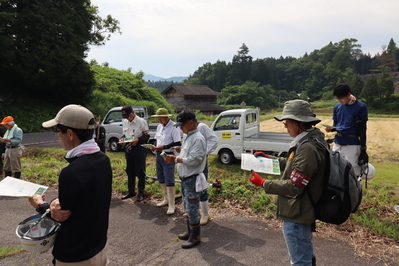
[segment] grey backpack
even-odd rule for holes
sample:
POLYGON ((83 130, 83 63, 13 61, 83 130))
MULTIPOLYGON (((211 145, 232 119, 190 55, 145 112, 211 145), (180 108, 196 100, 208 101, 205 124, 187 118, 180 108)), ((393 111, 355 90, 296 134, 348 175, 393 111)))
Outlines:
POLYGON ((342 224, 348 219, 349 215, 357 210, 361 202, 362 196, 362 186, 361 182, 354 172, 353 165, 341 156, 339 152, 335 152, 330 149, 325 142, 320 140, 317 138, 308 138, 298 144, 297 148, 307 142, 311 141, 316 142, 323 146, 326 150, 329 158, 323 184, 323 191, 320 199, 316 202, 314 202, 308 190, 306 190, 312 204, 315 210, 316 215, 316 219, 327 223, 338 224, 342 224))

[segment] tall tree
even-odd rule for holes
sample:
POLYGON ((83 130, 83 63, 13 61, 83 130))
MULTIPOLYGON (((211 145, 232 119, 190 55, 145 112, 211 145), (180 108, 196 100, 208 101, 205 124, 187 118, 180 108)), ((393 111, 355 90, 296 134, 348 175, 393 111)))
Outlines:
POLYGON ((252 56, 249 55, 249 50, 247 46, 246 46, 244 42, 243 44, 240 48, 237 55, 234 55, 231 65, 231 69, 229 79, 229 85, 238 85, 243 84, 246 80, 251 80, 252 66, 252 56))
POLYGON ((94 82, 93 74, 84 59, 90 43, 102 45, 108 37, 100 38, 104 31, 93 32, 94 29, 103 26, 102 31, 109 27, 118 30, 117 21, 110 19, 101 21, 97 13, 98 9, 91 7, 89 0, 77 0, 73 1, 61 0, 54 1, 50 0, 0 0, 0 50, 5 52, 0 52, 0 76, 2 92, 8 93, 8 96, 22 94, 26 96, 38 97, 62 104, 72 102, 85 103, 90 96, 94 82), (96 27, 93 22, 97 22, 96 27))

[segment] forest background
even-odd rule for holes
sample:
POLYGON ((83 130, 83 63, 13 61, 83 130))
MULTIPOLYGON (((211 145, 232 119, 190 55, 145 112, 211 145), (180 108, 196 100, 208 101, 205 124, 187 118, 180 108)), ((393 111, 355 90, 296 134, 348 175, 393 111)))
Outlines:
MULTIPOLYGON (((143 79, 144 72, 131 73, 131 69, 119 70, 110 67, 107 62, 85 61, 90 45, 105 45, 113 34, 122 34, 118 20, 109 15, 103 18, 98 15, 98 7, 92 6, 89 0, 72 1, 0 0, 0 98, 4 101, 0 103, 2 116, 12 115, 24 132, 41 131, 41 122, 51 118, 65 105, 72 103, 84 105, 96 115, 103 116, 111 107, 125 105, 146 105, 151 115, 161 106, 174 113, 173 107, 162 97, 159 89, 149 87, 143 79)), ((387 46, 381 47, 381 52, 373 56, 363 53, 356 39, 345 39, 335 43, 331 42, 325 46, 299 58, 289 56, 277 58, 268 57, 253 59, 247 46, 242 44, 236 55, 232 55, 232 62, 218 61, 214 63, 205 63, 182 83, 186 84, 207 85, 212 89, 221 93, 217 103, 231 109, 244 102, 249 106, 258 107, 265 111, 277 108, 286 100, 301 98, 309 101, 332 100, 332 88, 338 83, 350 83, 354 95, 366 102, 372 112, 392 113, 399 110, 399 98, 394 93, 398 78, 399 49, 392 37, 387 46)))

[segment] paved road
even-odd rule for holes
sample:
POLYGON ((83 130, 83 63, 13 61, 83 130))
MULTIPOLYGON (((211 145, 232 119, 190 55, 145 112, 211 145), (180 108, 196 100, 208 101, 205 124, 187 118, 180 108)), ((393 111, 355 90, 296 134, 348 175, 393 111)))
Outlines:
MULTIPOLYGON (((114 197, 111 204, 110 215, 109 239, 108 243, 110 260, 110 266, 133 265, 167 266, 184 265, 196 266, 211 265, 225 265, 229 266, 242 265, 270 265, 274 266, 289 265, 286 249, 281 230, 272 227, 267 223, 252 218, 236 216, 231 216, 213 219, 208 225, 202 227, 202 244, 186 251, 180 248, 181 243, 176 236, 185 230, 185 222, 180 213, 170 216, 165 215, 166 209, 157 207, 150 201, 138 203, 132 200, 123 201, 118 198, 114 197)), ((376 265, 395 265, 375 258, 368 260, 355 256, 352 247, 335 239, 324 239, 315 234, 314 239, 315 251, 317 258, 317 265, 349 265, 353 266, 376 265)), ((14 233, 17 224, 34 213, 26 198, 18 198, 0 197, 0 226, 1 246, 20 246, 19 240, 14 233)), ((52 257, 50 252, 42 254, 32 254, 24 251, 13 256, 0 259, 0 266, 50 266, 52 257)), ((56 191, 48 191, 47 197, 52 198, 56 196, 56 191)))
POLYGON ((62 148, 62 147, 57 137, 55 136, 54 135, 52 131, 44 131, 46 132, 28 133, 24 133, 23 138, 22 144, 27 147, 53 147, 62 148))

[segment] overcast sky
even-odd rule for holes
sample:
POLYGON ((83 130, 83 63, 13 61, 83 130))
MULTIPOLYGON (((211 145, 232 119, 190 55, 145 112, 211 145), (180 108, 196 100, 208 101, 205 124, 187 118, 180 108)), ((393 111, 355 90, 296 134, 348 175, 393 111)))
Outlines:
POLYGON ((91 0, 92 4, 99 7, 100 15, 104 17, 109 14, 120 21, 122 35, 114 34, 103 47, 91 47, 87 60, 96 59, 99 64, 108 62, 110 67, 122 70, 132 69, 133 74, 141 70, 145 73, 165 78, 176 76, 188 76, 207 62, 214 63, 218 60, 230 62, 244 42, 249 49, 249 53, 254 59, 270 57, 291 56, 298 58, 317 49, 324 47, 330 42, 336 43, 346 38, 355 38, 361 46, 363 53, 375 54, 382 51, 382 46, 388 44, 392 37, 399 47, 399 0, 239 0, 91 0))

